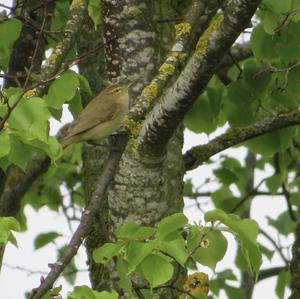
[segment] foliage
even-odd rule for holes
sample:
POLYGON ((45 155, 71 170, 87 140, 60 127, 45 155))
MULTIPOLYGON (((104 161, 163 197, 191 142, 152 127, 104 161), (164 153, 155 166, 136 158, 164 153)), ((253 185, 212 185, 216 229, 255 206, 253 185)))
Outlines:
MULTIPOLYGON (((257 274, 261 264, 261 256, 256 238, 258 234, 258 227, 254 220, 239 219, 236 215, 227 214, 221 210, 214 210, 206 213, 205 218, 207 222, 212 222, 212 225, 191 225, 187 223, 187 218, 182 214, 175 214, 163 219, 155 228, 140 226, 132 222, 126 222, 116 233, 118 239, 116 243, 107 243, 100 247, 94 251, 93 257, 96 262, 106 265, 110 263, 114 257, 117 257, 118 270, 120 277, 120 286, 128 293, 133 294, 136 287, 134 281, 138 276, 141 281, 145 280, 149 283, 141 289, 151 289, 154 293, 158 286, 166 288, 171 288, 176 281, 172 280, 174 272, 174 265, 177 264, 186 269, 190 263, 198 263, 209 267, 215 271, 216 264, 222 260, 227 250, 227 239, 223 236, 223 231, 228 231, 234 234, 239 240, 242 245, 242 253, 249 266, 249 269, 257 274), (220 226, 221 222, 225 227, 220 226)), ((215 285, 214 293, 219 293, 219 288, 215 285)))
MULTIPOLYGON (((299 126, 278 129, 240 144, 255 161, 251 163, 226 153, 203 163, 212 166, 212 172, 200 187, 195 180, 185 179, 184 196, 200 208, 205 223, 189 224, 186 216, 181 213, 174 214, 160 220, 155 227, 145 226, 129 220, 115 232, 116 241, 105 243, 93 252, 93 260, 107 268, 115 263, 119 277, 119 288, 134 298, 138 297, 140 292, 144 298, 152 298, 163 289, 178 287, 181 298, 188 298, 189 294, 197 298, 219 298, 221 290, 225 292, 228 298, 247 298, 244 290, 237 286, 241 281, 239 273, 248 275, 258 282, 264 272, 261 267, 264 258, 271 260, 277 254, 287 266, 291 260, 287 249, 277 239, 286 241, 296 230, 295 219, 298 215, 300 182, 299 175, 299 126), (267 223, 278 235, 276 240, 261 232, 261 225, 250 218, 253 198, 262 195, 283 197, 287 207, 276 218, 266 217, 267 223), (221 268, 228 250, 229 236, 234 236, 238 248, 235 257, 235 266, 230 269, 221 268), (178 280, 180 270, 188 274, 183 282, 178 280), (257 237, 265 236, 272 244, 267 245, 257 237), (210 209, 200 200, 204 195, 208 200, 210 209)), ((52 162, 47 172, 38 176, 24 196, 18 212, 15 217, 0 217, 0 249, 9 242, 17 246, 14 231, 27 231, 25 207, 30 206, 37 212, 44 207, 64 215, 69 222, 79 220, 79 214, 86 202, 82 179, 83 169, 83 159, 80 145, 75 145, 63 151, 57 138, 49 135, 51 120, 61 120, 65 104, 75 118, 82 110, 82 96, 92 96, 93 92, 86 77, 71 68, 84 57, 78 57, 78 48, 74 46, 55 75, 40 82, 40 72, 26 66, 19 82, 26 78, 29 83, 24 88, 18 85, 2 86, 0 96, 0 187, 3 193, 12 189, 37 158, 48 156, 52 162), (49 84, 45 94, 37 93, 38 87, 49 84), (5 188, 1 185, 3 177, 8 177, 5 188), (65 191, 70 197, 65 198, 65 191)), ((300 72, 300 0, 275 1, 263 0, 253 20, 253 27, 245 38, 250 41, 251 56, 236 62, 234 56, 229 66, 216 72, 185 117, 183 121, 185 127, 196 134, 210 134, 208 140, 226 128, 233 129, 231 139, 223 141, 230 143, 244 126, 253 128, 286 113, 299 110, 300 102, 299 82, 300 72)), ((3 14, 0 20, 0 74, 6 74, 13 59, 13 49, 25 25, 21 19, 3 14)), ((46 59, 46 51, 56 48, 64 38, 63 30, 71 14, 70 0, 56 1, 48 33, 42 36, 45 41, 45 66, 54 62, 46 59)), ((191 1, 155 1, 155 12, 171 20, 180 20, 186 13, 191 1)), ((52 244, 57 245, 57 258, 63 256, 68 249, 63 238, 63 232, 50 230, 35 237, 33 247, 37 250, 52 244)), ((85 299, 118 298, 116 291, 96 291, 86 286, 75 286, 73 291, 67 295, 69 299, 85 299)), ((155 29, 161 37, 159 48, 161 60, 171 47, 169 43, 175 33, 175 25, 171 22, 159 22, 155 29)), ((275 292, 278 298, 285 298, 292 274, 283 267, 278 273, 275 292)), ((96 30, 102 25, 102 1, 94 0, 88 3, 88 14, 96 30)), ((71 261, 62 276, 72 285, 76 285, 77 262, 71 261)), ((54 287, 45 298, 54 298, 60 294, 62 287, 54 287)), ((139 15, 141 9, 130 10, 131 17, 139 15)), ((207 152, 211 151, 211 144, 207 143, 207 152)))

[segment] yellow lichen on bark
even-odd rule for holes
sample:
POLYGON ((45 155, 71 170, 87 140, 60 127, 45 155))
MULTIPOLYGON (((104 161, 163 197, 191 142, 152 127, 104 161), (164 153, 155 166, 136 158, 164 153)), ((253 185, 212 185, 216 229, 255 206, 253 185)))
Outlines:
POLYGON ((144 88, 143 93, 142 91, 142 96, 149 102, 150 102, 154 99, 155 99, 158 93, 158 87, 157 83, 153 82, 152 83, 144 88))
POLYGON ((24 97, 29 98, 30 98, 37 95, 37 91, 34 87, 34 89, 31 89, 25 92, 24 97))
POLYGON ((224 16, 225 15, 221 14, 213 21, 200 38, 197 44, 195 52, 195 55, 199 56, 204 55, 206 55, 209 43, 209 39, 214 31, 218 29, 220 27, 224 20, 224 16))
POLYGON ((175 30, 176 38, 180 38, 182 36, 186 34, 189 34, 191 31, 191 25, 189 23, 185 22, 184 23, 180 23, 176 25, 175 26, 175 30))
POLYGON ((78 8, 83 5, 84 1, 82 0, 73 0, 71 5, 70 8, 71 10, 74 9, 78 8))
POLYGON ((159 70, 158 79, 162 80, 166 80, 168 76, 172 75, 175 71, 175 67, 172 64, 168 63, 163 63, 160 68, 159 70))
POLYGON ((137 149, 138 147, 138 143, 137 139, 139 135, 142 128, 142 123, 138 121, 136 121, 127 117, 126 117, 124 121, 124 130, 130 134, 131 135, 128 143, 131 149, 137 149))
POLYGON ((125 131, 130 133, 132 137, 137 138, 139 134, 142 127, 142 123, 134 120, 127 117, 126 117, 124 121, 124 127, 125 131))
POLYGON ((142 10, 136 6, 132 6, 134 7, 130 7, 129 10, 129 14, 133 16, 137 16, 142 14, 142 10))

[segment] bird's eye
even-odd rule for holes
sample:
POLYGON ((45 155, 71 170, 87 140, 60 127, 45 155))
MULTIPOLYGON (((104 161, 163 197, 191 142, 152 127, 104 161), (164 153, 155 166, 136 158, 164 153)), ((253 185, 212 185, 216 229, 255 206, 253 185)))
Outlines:
POLYGON ((120 88, 116 88, 115 91, 117 94, 120 90, 120 88))

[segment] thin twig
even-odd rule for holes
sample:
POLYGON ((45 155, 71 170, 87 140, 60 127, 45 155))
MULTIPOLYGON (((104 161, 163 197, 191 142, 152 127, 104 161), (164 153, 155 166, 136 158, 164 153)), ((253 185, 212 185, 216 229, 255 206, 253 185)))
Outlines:
MULTIPOLYGON (((281 186, 283 191, 283 194, 285 198, 287 204, 288 210, 288 212, 292 221, 296 222, 297 219, 294 213, 290 199, 290 194, 289 190, 288 190, 285 182, 282 182, 281 186)), ((275 173, 279 175, 281 174, 281 170, 279 157, 279 153, 276 153, 274 156, 274 163, 275 173)))
MULTIPOLYGON (((75 65, 77 65, 83 61, 83 60, 97 52, 98 50, 102 48, 107 44, 114 40, 116 38, 112 38, 105 43, 103 43, 95 48, 77 57, 71 61, 70 62, 66 62, 63 69, 58 72, 51 77, 45 80, 41 80, 35 83, 29 87, 24 89, 23 90, 22 92, 8 110, 0 122, 0 132, 3 130, 5 122, 7 121, 10 116, 10 115, 22 99, 25 94, 30 90, 34 89, 37 87, 41 86, 54 80, 59 76, 63 74, 63 73, 71 68, 75 65)), ((29 78, 28 74, 26 78, 29 78)))
POLYGON ((254 196, 258 189, 266 180, 266 178, 265 178, 261 180, 258 185, 254 188, 239 201, 230 211, 230 213, 233 213, 240 207, 250 198, 254 196))
POLYGON ((44 275, 48 273, 46 271, 36 270, 31 270, 31 269, 20 266, 18 266, 10 265, 5 263, 2 265, 10 269, 15 270, 26 272, 27 272, 28 276, 33 275, 39 274, 44 275))
MULTIPOLYGON (((39 287, 33 290, 30 299, 38 299, 42 298, 47 291, 51 289, 53 285, 56 280, 60 275, 76 254, 80 246, 90 231, 93 220, 95 215, 97 214, 107 187, 113 178, 118 164, 122 154, 121 152, 111 151, 110 156, 96 185, 97 187, 93 194, 89 203, 83 213, 78 227, 72 237, 68 245, 65 253, 61 256, 57 262, 51 265, 51 270, 45 278, 41 282, 39 287)), ((122 151, 123 151, 127 142, 127 137, 122 136, 119 141, 119 145, 122 151)))
POLYGON ((279 32, 288 26, 292 20, 292 19, 296 14, 300 12, 300 7, 297 8, 287 13, 282 22, 274 29, 274 33, 278 33, 279 32))
POLYGON ((0 4, 0 7, 2 7, 9 10, 11 10, 15 7, 8 6, 4 4, 0 4))
POLYGON ((47 4, 45 1, 44 6, 44 15, 40 30, 39 31, 35 47, 31 62, 31 64, 24 84, 23 89, 27 89, 26 88, 29 82, 33 69, 35 66, 36 59, 38 51, 40 46, 41 40, 48 16, 49 16, 47 12, 47 4))
POLYGON ((282 247, 281 249, 273 239, 267 232, 260 228, 260 233, 272 243, 272 244, 287 266, 289 265, 289 261, 284 255, 282 251, 282 247))

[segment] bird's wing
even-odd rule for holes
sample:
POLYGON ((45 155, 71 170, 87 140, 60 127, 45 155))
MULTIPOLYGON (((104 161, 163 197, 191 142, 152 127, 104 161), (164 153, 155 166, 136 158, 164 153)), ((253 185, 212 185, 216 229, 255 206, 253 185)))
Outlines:
POLYGON ((114 119, 117 114, 119 109, 119 105, 113 101, 108 100, 106 101, 93 101, 88 104, 77 119, 75 121, 68 131, 64 139, 67 139, 71 137, 84 132, 100 124, 110 120, 114 119))

